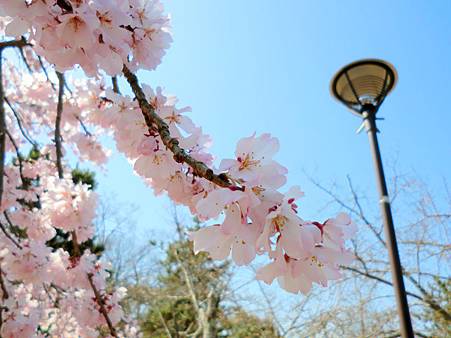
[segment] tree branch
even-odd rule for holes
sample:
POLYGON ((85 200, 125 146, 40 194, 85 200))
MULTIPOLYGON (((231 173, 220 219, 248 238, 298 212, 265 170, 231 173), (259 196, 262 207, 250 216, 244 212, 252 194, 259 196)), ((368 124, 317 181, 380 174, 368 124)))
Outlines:
POLYGON ((0 223, 0 228, 5 235, 14 245, 20 249, 22 249, 22 247, 9 233, 1 222, 0 223))
POLYGON ((352 183, 351 179, 349 175, 347 175, 347 179, 349 187, 353 196, 354 201, 358 209, 358 213, 361 219, 364 221, 374 234, 380 243, 385 247, 386 247, 386 243, 380 234, 367 219, 366 216, 365 216, 358 197, 352 184, 352 183))
POLYGON ((156 307, 159 317, 160 320, 165 330, 166 334, 168 338, 172 338, 172 336, 168 326, 159 308, 157 307, 156 307))
POLYGON ((93 275, 92 273, 88 273, 88 279, 95 296, 97 304, 99 305, 99 311, 103 316, 105 320, 106 321, 110 332, 113 337, 118 337, 118 336, 114 327, 108 315, 108 313, 105 308, 105 304, 103 299, 100 293, 97 289, 93 281, 93 275))
POLYGON ((3 192, 4 186, 4 175, 5 157, 6 125, 6 121, 4 104, 5 98, 3 84, 2 56, 3 48, 0 48, 0 208, 1 210, 3 192))
POLYGON ((338 204, 350 213, 357 216, 367 225, 377 238, 380 243, 385 247, 385 242, 378 231, 374 227, 371 223, 366 217, 361 206, 357 195, 354 190, 349 178, 348 176, 348 182, 350 185, 350 189, 353 196, 354 201, 357 207, 357 209, 350 206, 341 200, 339 196, 335 195, 334 193, 323 186, 312 178, 307 174, 306 174, 308 178, 313 184, 332 198, 338 204))
POLYGON ((33 147, 37 148, 37 144, 36 141, 32 140, 28 133, 22 125, 21 118, 19 115, 19 114, 14 107, 7 97, 5 97, 4 100, 5 101, 15 117, 17 121, 18 126, 20 131, 24 137, 33 147))
MULTIPOLYGON (((358 274, 377 281, 390 286, 393 286, 392 282, 391 282, 380 277, 374 275, 368 272, 364 272, 352 267, 345 266, 341 266, 342 269, 348 270, 354 272, 358 274)), ((424 301, 423 297, 408 291, 406 291, 406 294, 419 300, 424 301)))
POLYGON ((13 40, 0 42, 0 49, 8 48, 11 47, 15 47, 22 48, 28 46, 33 46, 24 39, 20 39, 22 40, 13 40))
POLYGON ((151 130, 157 130, 164 144, 173 154, 174 160, 179 163, 185 163, 190 166, 195 176, 202 177, 221 187, 232 187, 231 183, 225 174, 221 174, 217 175, 202 162, 195 159, 186 153, 185 150, 180 147, 177 139, 171 137, 169 130, 169 127, 162 118, 158 116, 155 110, 147 100, 143 91, 139 84, 137 76, 134 74, 124 65, 123 72, 139 104, 147 126, 151 130))
POLYGON ((87 137, 88 136, 92 136, 91 132, 88 129, 80 117, 77 116, 76 118, 79 122, 87 137))
POLYGON ((113 90, 116 94, 120 94, 120 92, 118 83, 117 76, 114 76, 110 79, 112 80, 113 90))
POLYGON ((50 84, 54 91, 55 90, 56 90, 55 84, 51 81, 46 68, 42 59, 38 54, 37 57, 40 64, 41 68, 45 75, 47 80, 50 84))
POLYGON ((14 139, 7 129, 6 128, 6 133, 8 136, 10 140, 10 141, 15 149, 17 158, 18 160, 19 170, 20 178, 21 176, 22 185, 25 186, 26 182, 24 177, 23 174, 23 163, 22 156, 21 154, 18 146, 14 139))
POLYGON ((55 135, 56 157, 56 161, 59 179, 63 179, 64 175, 62 163, 62 147, 61 124, 61 119, 63 111, 64 87, 65 80, 63 73, 57 72, 59 83, 58 94, 57 111, 55 125, 55 135))
POLYGON ((451 315, 446 310, 433 300, 433 299, 432 295, 423 288, 419 282, 409 273, 404 269, 403 270, 403 275, 407 277, 415 286, 421 293, 423 296, 423 301, 427 304, 428 304, 430 308, 439 313, 446 321, 451 322, 451 315))
MULTIPOLYGON (((9 298, 9 294, 6 288, 6 286, 3 279, 3 272, 0 266, 0 285, 2 292, 2 299, 3 301, 9 298)), ((1 325, 1 321, 0 323, 1 325)))
MULTIPOLYGON (((58 173, 59 178, 62 179, 64 176, 62 161, 63 154, 62 149, 61 122, 63 110, 64 96, 65 81, 64 74, 57 72, 58 82, 59 80, 58 90, 58 94, 57 111, 55 123, 55 135, 56 157, 56 161, 58 173)), ((71 233, 73 246, 73 253, 75 257, 80 256, 80 249, 78 244, 76 232, 72 231, 71 233)))

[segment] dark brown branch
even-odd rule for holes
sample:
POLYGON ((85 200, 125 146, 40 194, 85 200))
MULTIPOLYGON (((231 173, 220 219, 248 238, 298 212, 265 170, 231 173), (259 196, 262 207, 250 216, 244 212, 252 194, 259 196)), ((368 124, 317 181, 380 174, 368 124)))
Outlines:
POLYGON ((15 47, 22 48, 28 46, 33 46, 24 39, 20 39, 22 40, 16 40, 6 41, 0 42, 0 49, 2 49, 10 47, 15 47))
MULTIPOLYGON (((55 125, 55 134, 56 156, 56 161, 58 173, 59 178, 62 179, 64 176, 62 161, 63 154, 62 149, 61 122, 63 110, 65 81, 64 74, 57 72, 58 79, 59 83, 58 88, 58 94, 57 111, 55 125)), ((71 232, 74 254, 75 258, 76 257, 80 256, 80 250, 77 238, 76 231, 71 232)))
POLYGON ((68 12, 72 12, 73 10, 72 5, 66 0, 57 0, 56 3, 60 8, 68 12))
POLYGON ((55 125, 55 134, 56 156, 56 161, 58 173, 59 178, 62 179, 64 175, 62 163, 62 147, 61 124, 61 119, 63 111, 64 87, 65 80, 63 73, 57 72, 59 83, 58 94, 57 111, 55 125))
POLYGON ((0 285, 2 292, 2 299, 5 300, 9 298, 9 294, 6 288, 6 286, 3 279, 3 272, 0 266, 0 285))
POLYGON ((100 293, 97 289, 93 281, 93 275, 92 273, 88 273, 88 278, 90 285, 93 290, 96 300, 96 301, 99 306, 99 311, 103 316, 105 320, 106 321, 110 332, 113 337, 118 337, 118 336, 114 327, 109 317, 105 307, 105 303, 100 293))
POLYGON ((7 290, 6 286, 3 279, 3 272, 0 266, 0 287, 2 291, 2 303, 0 306, 0 329, 1 329, 3 322, 3 317, 2 319, 3 312, 4 310, 8 311, 8 308, 4 306, 3 305, 4 301, 8 299, 9 298, 9 294, 7 290))
POLYGON ((77 237, 76 231, 74 230, 75 231, 71 231, 72 242, 73 246, 73 256, 75 257, 79 257, 81 254, 80 248, 77 237))
POLYGON ((117 76, 115 76, 111 78, 113 87, 113 91, 117 94, 120 94, 119 86, 118 83, 117 76))
POLYGON ((123 72, 139 104, 147 126, 151 130, 157 130, 164 144, 173 154, 174 160, 179 163, 185 163, 191 167, 192 171, 195 176, 202 177, 221 187, 232 187, 231 183, 225 174, 215 175, 213 170, 209 168, 202 162, 195 159, 186 153, 185 150, 180 147, 177 139, 171 137, 169 130, 169 126, 165 123, 163 119, 156 114, 155 110, 147 100, 143 91, 139 84, 137 77, 124 64, 123 72))
POLYGON ((4 185, 4 175, 5 157, 6 125, 6 121, 4 104, 5 98, 3 84, 2 56, 3 49, 1 47, 0 52, 0 208, 2 204, 2 200, 4 185))

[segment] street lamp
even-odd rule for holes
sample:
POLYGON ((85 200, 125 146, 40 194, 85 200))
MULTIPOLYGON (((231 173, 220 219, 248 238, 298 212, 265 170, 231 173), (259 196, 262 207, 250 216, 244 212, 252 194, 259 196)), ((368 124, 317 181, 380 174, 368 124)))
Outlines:
POLYGON ((404 338, 414 337, 404 283, 391 210, 379 146, 377 138, 376 114, 385 98, 395 86, 397 81, 397 73, 394 67, 387 62, 375 59, 366 59, 351 63, 338 71, 331 81, 331 94, 350 109, 355 114, 361 117, 368 136, 374 164, 379 194, 381 211, 383 218, 386 243, 389 255, 392 277, 396 298, 398 314, 400 318, 401 334, 404 338))

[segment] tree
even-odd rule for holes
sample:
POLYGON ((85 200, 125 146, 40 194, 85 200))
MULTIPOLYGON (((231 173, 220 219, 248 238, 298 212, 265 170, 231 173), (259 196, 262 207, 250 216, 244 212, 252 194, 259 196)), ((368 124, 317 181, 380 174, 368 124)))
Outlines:
POLYGON ((248 312, 240 306, 231 306, 227 304, 233 291, 228 285, 231 277, 230 262, 221 262, 213 261, 206 253, 192 254, 193 249, 192 244, 184 235, 184 228, 175 216, 179 236, 178 240, 170 243, 166 246, 165 258, 159 262, 160 271, 155 278, 156 282, 154 286, 140 283, 128 286, 129 294, 124 301, 135 307, 138 300, 145 304, 146 314, 140 318, 140 326, 145 337, 184 337, 188 336, 197 337, 280 337, 269 319, 262 319, 248 312))
MULTIPOLYGON (((451 200, 446 181, 439 187, 433 190, 430 184, 410 175, 400 175, 394 166, 394 175, 390 181, 390 193, 408 298, 415 334, 421 337, 448 337, 451 318, 449 303, 449 266, 446 262, 449 258, 449 234, 451 215, 449 208, 451 200)), ((312 180, 331 200, 327 207, 337 208, 347 211, 362 225, 358 234, 352 241, 353 252, 357 259, 353 265, 341 267, 348 272, 348 277, 339 282, 332 288, 328 290, 324 297, 353 294, 353 297, 339 297, 339 301, 316 314, 307 323, 303 335, 333 335, 338 332, 343 332, 338 336, 377 336, 392 337, 399 336, 397 316, 385 241, 382 235, 382 225, 376 203, 363 191, 356 188, 348 176, 347 190, 332 189, 312 180), (351 318, 360 318, 352 322, 351 318), (351 320, 353 325, 347 325, 351 320)))
MULTIPOLYGON (((208 151, 209 138, 186 114, 189 108, 179 108, 175 98, 164 95, 160 89, 141 84, 136 75, 140 69, 153 70, 158 66, 172 40, 169 30, 169 18, 158 0, 72 0, 18 1, 0 0, 0 28, 6 31, 0 45, 0 204, 2 231, 0 239, 1 335, 7 337, 41 334, 57 336, 136 335, 138 330, 129 327, 119 302, 125 295, 125 289, 109 290, 110 265, 91 252, 97 196, 88 182, 79 181, 70 164, 72 158, 101 166, 108 160, 108 152, 99 140, 103 136, 112 135, 118 151, 125 155, 138 175, 148 183, 156 194, 166 193, 173 202, 187 206, 198 219, 206 220, 225 215, 222 223, 200 229, 191 236, 196 251, 207 251, 214 259, 224 259, 231 253, 233 261, 239 265, 249 265, 257 255, 265 255, 270 263, 257 271, 257 277, 268 284, 277 278, 283 288, 293 293, 308 293, 314 283, 325 284, 340 277, 339 264, 347 264, 352 260, 344 242, 353 236, 355 228, 350 218, 343 214, 322 222, 306 222, 299 216, 295 200, 303 195, 296 186, 284 193, 280 191, 286 181, 287 170, 272 159, 279 147, 278 140, 268 134, 243 138, 238 143, 234 159, 224 159, 216 169, 208 151), (23 162, 21 155, 30 146, 42 155, 35 160, 23 162), (122 94, 118 79, 122 74, 134 98, 122 94), (17 165, 7 161, 12 153, 17 155, 17 165), (23 229, 26 238, 13 233, 16 228, 23 229), (123 332, 118 333, 117 326, 125 322, 123 332), (39 181, 39 185, 27 184, 28 180, 39 181), (59 239, 49 246, 56 233, 59 239), (39 208, 29 207, 39 202, 39 208)), ((208 312, 193 302, 204 331, 208 328, 208 312)))

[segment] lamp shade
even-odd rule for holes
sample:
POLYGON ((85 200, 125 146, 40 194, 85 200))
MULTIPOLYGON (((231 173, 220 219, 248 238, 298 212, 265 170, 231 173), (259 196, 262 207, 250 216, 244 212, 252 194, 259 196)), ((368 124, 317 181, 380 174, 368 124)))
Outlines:
POLYGON ((331 82, 331 94, 341 102, 350 108, 354 112, 361 116, 363 110, 371 107, 376 111, 389 93, 394 87, 397 81, 397 73, 394 67, 386 61, 374 59, 364 59, 352 63, 339 70, 333 78, 331 82))

